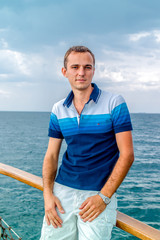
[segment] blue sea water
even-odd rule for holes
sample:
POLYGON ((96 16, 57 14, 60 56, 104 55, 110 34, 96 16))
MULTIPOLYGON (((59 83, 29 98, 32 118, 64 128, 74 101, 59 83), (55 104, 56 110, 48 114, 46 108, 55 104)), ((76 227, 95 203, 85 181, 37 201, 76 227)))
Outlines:
MULTIPOLYGON (((130 216, 146 223, 155 228, 160 229, 160 114, 131 114, 132 123, 134 128, 133 135, 135 155, 135 161, 126 178, 118 190, 118 210, 130 216)), ((0 112, 0 162, 13 166, 36 175, 41 176, 42 164, 48 142, 48 126, 50 113, 30 112, 0 112)), ((40 236, 42 221, 44 213, 42 192, 33 188, 8 177, 0 175, 0 215, 18 234, 24 240, 38 240, 40 236)), ((112 240, 120 240, 124 239, 131 240, 138 239, 115 227, 113 231, 112 240)), ((60 155, 60 159, 65 147, 64 143, 60 155)))

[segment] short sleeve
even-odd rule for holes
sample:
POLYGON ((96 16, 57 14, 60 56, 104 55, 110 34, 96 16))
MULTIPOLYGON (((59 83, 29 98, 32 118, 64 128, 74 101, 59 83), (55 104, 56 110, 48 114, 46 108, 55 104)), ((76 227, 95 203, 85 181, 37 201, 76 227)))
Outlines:
POLYGON ((58 119, 56 115, 56 109, 54 105, 52 111, 52 112, 50 116, 50 120, 49 125, 48 135, 49 137, 62 139, 64 138, 61 131, 59 124, 58 119))
POLYGON ((119 95, 114 101, 113 106, 113 108, 111 112, 113 124, 113 128, 115 133, 123 132, 125 131, 129 131, 133 130, 130 116, 128 108, 126 103, 122 96, 119 95))

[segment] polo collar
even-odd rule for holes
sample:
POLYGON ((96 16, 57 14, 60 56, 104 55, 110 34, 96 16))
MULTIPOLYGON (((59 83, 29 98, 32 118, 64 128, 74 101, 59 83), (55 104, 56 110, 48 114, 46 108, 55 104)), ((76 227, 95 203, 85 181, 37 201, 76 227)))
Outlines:
MULTIPOLYGON (((95 83, 92 83, 92 87, 94 88, 90 96, 90 98, 88 102, 91 100, 92 100, 96 103, 97 103, 101 94, 101 90, 99 89, 95 83)), ((71 91, 68 95, 63 104, 63 106, 67 106, 69 108, 72 102, 74 95, 73 91, 71 91)))

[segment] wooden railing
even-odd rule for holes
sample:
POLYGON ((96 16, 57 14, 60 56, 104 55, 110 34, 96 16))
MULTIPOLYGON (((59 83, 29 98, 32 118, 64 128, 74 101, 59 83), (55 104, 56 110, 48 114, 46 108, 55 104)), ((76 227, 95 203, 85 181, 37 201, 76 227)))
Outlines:
MULTIPOLYGON (((143 223, 129 216, 118 211, 117 212, 117 219, 116 226, 121 229, 135 236, 140 239, 149 240, 160 240, 160 231, 155 229, 154 228, 143 223)), ((40 190, 43 191, 43 187, 42 178, 26 172, 10 166, 0 163, 0 174, 2 174, 8 176, 24 183, 40 190)))

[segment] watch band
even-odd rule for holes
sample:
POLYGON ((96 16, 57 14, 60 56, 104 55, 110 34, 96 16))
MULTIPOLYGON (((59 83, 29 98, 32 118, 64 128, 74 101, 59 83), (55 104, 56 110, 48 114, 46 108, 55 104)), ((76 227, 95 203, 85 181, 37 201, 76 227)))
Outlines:
POLYGON ((107 206, 110 202, 112 200, 108 197, 104 195, 100 192, 98 192, 98 194, 102 199, 107 206))

